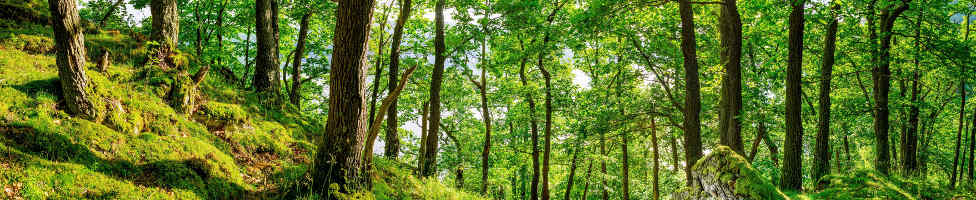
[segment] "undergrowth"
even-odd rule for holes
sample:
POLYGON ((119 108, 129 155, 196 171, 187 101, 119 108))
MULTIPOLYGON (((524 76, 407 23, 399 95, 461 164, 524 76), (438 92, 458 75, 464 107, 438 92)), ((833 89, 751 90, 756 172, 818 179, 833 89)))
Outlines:
MULTIPOLYGON (((95 30, 85 36, 89 59, 85 71, 91 82, 94 99, 104 113, 92 121, 72 117, 66 113, 53 53, 53 41, 48 27, 3 18, 0 23, 0 151, 0 199, 320 199, 309 193, 309 173, 318 133, 324 132, 323 120, 303 116, 292 106, 271 109, 262 103, 261 96, 210 77, 201 82, 192 113, 182 113, 174 110, 168 101, 167 93, 177 81, 172 72, 146 64, 147 44, 138 33, 95 30), (108 51, 113 64, 102 71, 95 70, 95 58, 108 51)), ((478 199, 478 197, 453 189, 434 180, 422 180, 415 178, 395 162, 377 158, 373 190, 349 196, 355 199, 478 199)), ((13 7, 29 14, 28 18, 47 18, 39 7, 43 1, 31 0, 25 6, 0 0, 0 6, 13 7)), ((197 71, 191 61, 187 71, 197 71)))

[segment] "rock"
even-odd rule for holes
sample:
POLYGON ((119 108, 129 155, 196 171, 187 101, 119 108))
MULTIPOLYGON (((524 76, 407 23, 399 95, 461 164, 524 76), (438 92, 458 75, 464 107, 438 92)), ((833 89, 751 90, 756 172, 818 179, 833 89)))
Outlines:
POLYGON ((687 192, 686 199, 697 200, 711 200, 715 199, 724 200, 740 200, 755 199, 770 200, 789 199, 780 190, 760 175, 750 164, 746 159, 736 153, 727 146, 720 146, 708 155, 699 160, 693 165, 691 175, 694 182, 687 192))

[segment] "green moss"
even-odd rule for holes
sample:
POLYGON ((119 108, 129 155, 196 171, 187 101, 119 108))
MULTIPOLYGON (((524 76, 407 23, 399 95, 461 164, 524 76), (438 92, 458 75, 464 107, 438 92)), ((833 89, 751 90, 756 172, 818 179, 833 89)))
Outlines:
POLYGON ((232 104, 228 104, 214 101, 208 101, 208 102, 201 104, 197 114, 203 117, 207 120, 217 121, 223 123, 239 123, 244 122, 247 118, 247 114, 240 106, 232 104))
POLYGON ((0 40, 0 46, 3 46, 4 48, 8 48, 20 50, 32 54, 40 54, 53 53, 54 47, 54 42, 52 38, 46 36, 42 36, 21 34, 16 34, 0 40))
MULTIPOLYGON (((732 191, 735 195, 750 199, 788 199, 785 194, 758 173, 746 159, 736 153, 730 148, 726 146, 720 146, 709 154, 697 161, 692 169, 695 176, 710 177, 717 178, 717 180, 708 180, 711 178, 700 178, 709 181, 717 181, 705 184, 722 184, 734 187, 732 191)), ((706 195, 701 193, 702 188, 691 188, 692 195, 706 195)))

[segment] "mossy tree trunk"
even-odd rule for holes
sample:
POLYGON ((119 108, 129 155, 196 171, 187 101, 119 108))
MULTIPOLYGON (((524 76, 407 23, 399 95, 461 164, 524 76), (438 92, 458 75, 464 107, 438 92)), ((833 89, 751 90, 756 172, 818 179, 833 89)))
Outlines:
MULTIPOLYGON (((279 11, 278 4, 278 0, 257 0, 255 6, 257 46, 257 51, 255 61, 255 69, 252 81, 252 86, 255 91, 265 94, 269 102, 273 105, 279 104, 281 84, 279 73, 279 53, 278 44, 279 40, 278 25, 278 15, 279 11)), ((337 33, 336 41, 343 39, 352 39, 350 38, 339 38, 337 33)))
POLYGON ((830 134, 830 122, 831 102, 830 98, 831 82, 834 59, 834 55, 836 47, 836 35, 838 27, 838 21, 836 13, 840 6, 834 5, 832 9, 834 13, 831 15, 831 19, 827 26, 827 31, 824 40, 824 50, 822 58, 823 60, 820 72, 821 78, 819 88, 819 112, 815 148, 812 178, 815 182, 820 180, 820 178, 829 173, 830 167, 830 151, 829 153, 830 144, 829 140, 830 134))
POLYGON ((326 126, 325 140, 319 141, 314 163, 315 168, 312 175, 313 181, 313 191, 328 198, 333 198, 330 189, 331 184, 339 185, 338 192, 347 193, 355 191, 361 188, 362 179, 367 177, 360 177, 363 141, 366 133, 365 75, 366 69, 366 56, 368 36, 375 1, 371 0, 362 1, 356 0, 340 0, 336 13, 337 19, 335 34, 332 66, 330 75, 331 91, 329 95, 329 111, 326 126))
POLYGON ((98 112, 93 100, 95 94, 92 93, 89 78, 85 75, 86 51, 84 44, 84 38, 83 31, 80 25, 80 19, 75 0, 48 0, 49 7, 51 14, 51 25, 55 36, 56 54, 56 62, 63 98, 67 104, 68 112, 85 119, 93 120, 97 118, 98 112))
POLYGON ((804 8, 805 0, 792 0, 790 2, 792 9, 789 19, 789 37, 788 42, 789 48, 788 63, 786 79, 786 100, 785 107, 786 135, 784 143, 784 162, 780 181, 780 187, 784 189, 797 191, 802 190, 802 163, 803 131, 801 117, 801 84, 802 61, 804 18, 804 8))
POLYGON ((700 158, 702 154, 702 146, 700 132, 700 120, 699 116, 701 108, 699 75, 698 72, 699 68, 697 60, 694 17, 693 9, 691 0, 678 0, 679 6, 679 12, 681 20, 681 47, 683 56, 683 60, 685 84, 685 102, 683 127, 685 132, 684 137, 685 141, 684 145, 685 149, 686 169, 685 167, 687 185, 692 185, 690 173, 692 164, 700 158))
POLYGON ((441 118, 441 111, 440 92, 443 79, 443 75, 445 68, 446 53, 444 29, 444 14, 445 0, 437 0, 435 6, 435 36, 434 40, 435 52, 435 63, 431 78, 430 89, 430 106, 429 129, 428 129, 425 143, 424 158, 420 170, 421 177, 429 177, 434 175, 437 170, 436 160, 437 156, 439 126, 441 118))
MULTIPOLYGON (((391 93, 397 86, 397 78, 396 73, 399 73, 400 55, 400 47, 402 40, 403 30, 406 22, 410 15, 412 8, 412 0, 399 0, 400 7, 400 11, 394 30, 391 43, 390 51, 389 72, 388 89, 391 93)), ((385 141, 386 142, 384 155, 390 159, 396 159, 399 153, 400 146, 400 142, 398 134, 398 125, 397 102, 398 101, 394 100, 388 113, 385 141)))
POLYGON ((719 28, 721 48, 721 62, 724 67, 725 72, 722 77, 721 87, 720 112, 720 144, 728 146, 740 154, 744 154, 741 132, 741 121, 740 116, 742 108, 742 86, 741 71, 742 25, 740 17, 737 10, 736 0, 722 0, 723 4, 720 7, 719 28))

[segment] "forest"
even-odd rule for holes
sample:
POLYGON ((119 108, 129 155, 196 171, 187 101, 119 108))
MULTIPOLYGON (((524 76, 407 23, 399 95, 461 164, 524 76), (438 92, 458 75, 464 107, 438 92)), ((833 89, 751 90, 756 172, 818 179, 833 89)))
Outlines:
POLYGON ((647 200, 836 199, 952 200, 976 199, 976 44, 970 36, 976 15, 976 1, 970 0, 0 0, 0 199, 390 199, 647 200))

